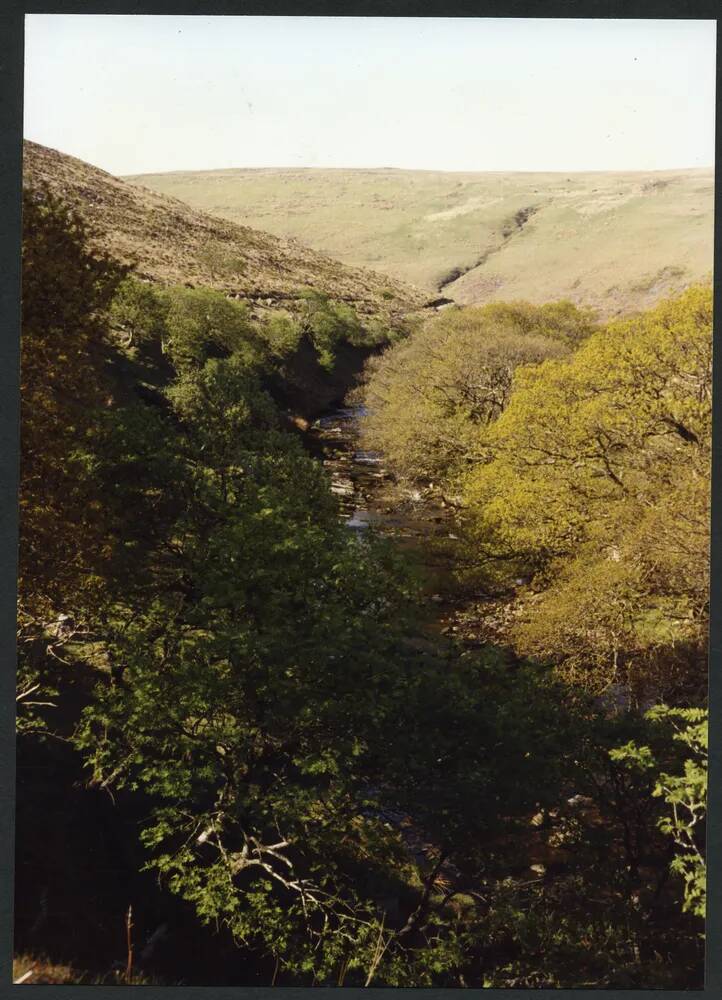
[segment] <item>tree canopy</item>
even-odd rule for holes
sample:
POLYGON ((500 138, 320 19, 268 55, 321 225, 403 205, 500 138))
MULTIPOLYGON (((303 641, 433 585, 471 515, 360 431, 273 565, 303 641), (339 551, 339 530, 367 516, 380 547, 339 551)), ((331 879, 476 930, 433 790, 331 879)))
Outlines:
POLYGON ((498 418, 509 401, 514 370, 520 365, 538 363, 563 356, 594 328, 592 317, 567 302, 537 307, 524 303, 495 303, 488 306, 446 310, 409 337, 370 361, 363 395, 367 411, 363 424, 363 436, 369 448, 383 452, 393 469, 405 477, 442 482, 452 481, 484 456, 485 450, 479 431, 498 418))
POLYGON ((614 323, 589 338, 572 356, 517 370, 510 405, 484 437, 492 457, 469 472, 465 493, 470 531, 479 544, 480 560, 504 557, 516 573, 534 573, 542 589, 518 632, 522 651, 565 661, 569 667, 592 675, 594 685, 652 680, 655 689, 673 691, 683 679, 697 691, 704 683, 704 650, 707 616, 711 407, 711 290, 700 286, 637 317, 614 323))
POLYGON ((22 445, 20 497, 21 527, 20 587, 24 608, 31 617, 44 620, 81 600, 80 591, 93 585, 94 571, 107 553, 109 541, 105 513, 97 497, 87 495, 88 464, 95 428, 94 413, 112 403, 112 389, 104 375, 109 346, 106 336, 108 310, 126 270, 106 256, 88 249, 86 229, 81 218, 47 191, 25 191, 23 203, 24 230, 22 284, 23 322, 21 344, 21 411, 22 445))
MULTIPOLYGON (((417 582, 400 548, 372 531, 361 536, 343 523, 327 472, 285 420, 276 393, 303 344, 329 378, 341 345, 369 349, 394 339, 389 331, 315 292, 270 316, 205 288, 153 287, 89 247, 84 224, 43 191, 26 193, 23 262, 20 747, 53 728, 49 718, 61 704, 66 726, 58 742, 81 758, 90 788, 109 791, 118 817, 132 799, 146 866, 207 925, 225 929, 263 980, 292 985, 488 986, 673 985, 695 981, 704 898, 705 711, 700 707, 706 630, 711 296, 697 288, 649 313, 597 329, 589 313, 565 302, 540 307, 516 303, 447 311, 376 356, 369 364, 365 440, 384 451, 396 474, 453 486, 462 501, 459 542, 486 588, 521 597, 508 647, 432 634, 417 582), (644 715, 637 709, 649 695, 671 702, 644 715)), ((29 821, 24 834, 43 836, 29 821)))

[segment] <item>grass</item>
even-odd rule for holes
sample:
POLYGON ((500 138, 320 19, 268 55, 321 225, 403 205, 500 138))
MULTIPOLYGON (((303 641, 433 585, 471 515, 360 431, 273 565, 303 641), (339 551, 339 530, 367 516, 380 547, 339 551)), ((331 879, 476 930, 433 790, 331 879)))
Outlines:
POLYGON ((646 173, 535 174, 531 173, 452 173, 382 169, 374 170, 266 169, 142 175, 128 179, 160 193, 175 197, 204 212, 285 237, 293 237, 348 264, 369 267, 430 292, 455 270, 464 273, 444 288, 444 294, 464 304, 522 297, 539 303, 564 297, 598 308, 605 316, 640 309, 708 275, 712 268, 713 224, 713 169, 646 173), (676 270, 659 283, 654 279, 665 268, 676 270), (527 209, 537 210, 519 226, 527 209))
POLYGON ((13 957, 12 979, 14 984, 20 983, 29 985, 48 984, 64 985, 81 983, 84 979, 83 974, 70 965, 50 961, 46 956, 22 954, 13 957))
POLYGON ((22 953, 13 957, 12 979, 14 984, 31 985, 124 985, 132 986, 143 985, 164 985, 161 980, 134 971, 128 979, 123 968, 113 969, 102 975, 81 970, 71 965, 52 960, 41 954, 22 953))

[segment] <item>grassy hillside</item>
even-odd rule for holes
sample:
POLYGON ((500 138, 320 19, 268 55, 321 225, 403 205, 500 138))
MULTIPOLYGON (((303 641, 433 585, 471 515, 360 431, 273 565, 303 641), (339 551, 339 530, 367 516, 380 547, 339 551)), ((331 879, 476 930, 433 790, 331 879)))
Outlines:
POLYGON ((563 297, 598 308, 604 316, 646 307, 706 276, 712 269, 713 223, 713 169, 646 173, 535 174, 531 173, 452 173, 396 170, 240 169, 230 170, 142 175, 127 180, 181 200, 204 212, 302 241, 350 264, 377 269, 430 292, 437 290, 463 304, 522 297, 538 303, 563 297))
POLYGON ((138 274, 163 284, 202 285, 220 290, 259 305, 275 305, 295 297, 308 287, 352 304, 361 315, 378 315, 391 319, 423 304, 423 295, 393 279, 356 268, 347 267, 325 255, 276 236, 207 215, 179 201, 132 186, 87 163, 26 140, 24 144, 24 177, 26 184, 44 183, 80 212, 88 224, 94 244, 124 262, 135 262, 138 274))

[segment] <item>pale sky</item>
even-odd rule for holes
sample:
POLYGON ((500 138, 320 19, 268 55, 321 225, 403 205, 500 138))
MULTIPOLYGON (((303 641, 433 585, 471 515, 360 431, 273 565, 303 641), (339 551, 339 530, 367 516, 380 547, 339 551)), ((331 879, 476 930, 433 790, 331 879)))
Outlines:
POLYGON ((28 15, 26 27, 25 136, 118 174, 237 167, 393 167, 444 170, 647 170, 710 166, 714 163, 715 21, 705 20, 506 19, 95 15, 28 15))

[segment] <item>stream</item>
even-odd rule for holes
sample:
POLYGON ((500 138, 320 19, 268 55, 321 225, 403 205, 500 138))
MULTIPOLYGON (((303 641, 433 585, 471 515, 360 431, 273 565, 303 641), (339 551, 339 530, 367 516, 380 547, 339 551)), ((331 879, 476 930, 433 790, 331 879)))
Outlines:
POLYGON ((311 447, 321 460, 331 479, 331 490, 338 497, 342 515, 351 530, 362 533, 371 528, 388 537, 392 537, 414 566, 419 576, 426 599, 440 605, 446 603, 445 593, 452 584, 453 559, 451 550, 456 539, 454 511, 430 490, 403 487, 385 467, 382 455, 362 449, 359 439, 359 422, 365 413, 362 406, 338 408, 319 418, 310 429, 311 447))

